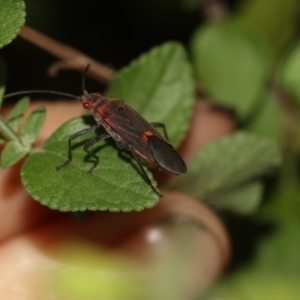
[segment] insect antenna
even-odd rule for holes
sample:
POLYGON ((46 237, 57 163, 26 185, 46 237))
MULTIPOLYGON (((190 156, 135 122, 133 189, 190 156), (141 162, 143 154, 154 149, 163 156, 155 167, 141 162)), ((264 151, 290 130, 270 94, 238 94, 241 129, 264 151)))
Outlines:
POLYGON ((84 95, 88 94, 87 90, 86 89, 86 75, 90 67, 90 63, 89 65, 88 63, 83 73, 82 78, 82 90, 84 95))
MULTIPOLYGON (((23 90, 25 91, 20 91, 7 94, 3 96, 3 99, 6 99, 12 97, 21 95, 36 94, 50 94, 55 95, 62 96, 78 100, 79 101, 81 101, 81 98, 82 97, 71 94, 58 91, 44 90, 23 90)), ((88 93, 85 87, 85 81, 86 75, 90 67, 90 64, 88 64, 85 69, 82 78, 82 86, 83 94, 88 94, 88 93)))
POLYGON ((75 97, 75 99, 80 101, 81 99, 81 97, 80 96, 76 96, 72 94, 57 91, 45 90, 26 90, 24 91, 20 91, 7 94, 3 96, 3 99, 5 99, 16 96, 20 95, 37 94, 50 94, 54 95, 63 96, 74 99, 75 97))

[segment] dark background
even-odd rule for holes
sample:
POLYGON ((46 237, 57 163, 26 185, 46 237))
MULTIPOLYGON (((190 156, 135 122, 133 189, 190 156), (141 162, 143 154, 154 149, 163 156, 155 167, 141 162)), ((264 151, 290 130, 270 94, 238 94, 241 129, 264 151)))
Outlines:
MULTIPOLYGON (((79 0, 30 0, 26 1, 27 13, 26 24, 39 31, 57 40, 73 47, 103 63, 117 69, 127 64, 139 55, 154 46, 169 40, 179 40, 187 46, 191 35, 197 26, 205 21, 201 8, 201 0, 197 6, 189 4, 197 2, 189 0, 92 0, 87 1, 79 0)), ((46 71, 49 65, 56 60, 53 56, 18 37, 12 43, 1 50, 1 54, 7 63, 7 93, 15 91, 33 89, 44 89, 57 90, 81 95, 81 77, 78 72, 71 70, 60 72, 57 77, 53 78, 48 77, 46 71)), ((102 91, 105 87, 88 79, 86 88, 90 91, 102 91)))

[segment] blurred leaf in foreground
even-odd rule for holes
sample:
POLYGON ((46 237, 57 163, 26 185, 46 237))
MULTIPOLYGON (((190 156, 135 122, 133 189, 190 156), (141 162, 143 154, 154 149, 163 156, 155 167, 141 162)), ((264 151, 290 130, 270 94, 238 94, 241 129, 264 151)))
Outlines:
POLYGON ((219 208, 226 208, 235 211, 252 212, 261 199, 261 188, 257 180, 260 177, 274 171, 281 164, 281 154, 277 143, 271 140, 257 137, 243 132, 224 137, 210 143, 198 152, 191 162, 188 173, 179 177, 171 183, 171 187, 175 187, 200 200, 213 204, 219 208), (228 201, 230 196, 233 197, 228 201))
POLYGON ((204 92, 217 104, 234 110, 237 114, 238 118, 243 121, 247 120, 256 109, 260 106, 261 94, 263 93, 269 74, 269 61, 266 49, 252 36, 231 20, 230 21, 208 24, 199 28, 192 37, 191 46, 192 55, 197 79, 203 84, 204 92))

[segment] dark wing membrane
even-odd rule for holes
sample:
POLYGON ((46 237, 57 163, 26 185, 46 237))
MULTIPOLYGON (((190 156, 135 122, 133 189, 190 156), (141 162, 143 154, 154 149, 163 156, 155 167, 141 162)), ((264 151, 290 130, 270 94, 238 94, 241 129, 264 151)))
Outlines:
POLYGON ((156 164, 163 169, 174 174, 181 174, 186 172, 186 165, 180 156, 171 145, 157 130, 130 107, 126 105, 126 109, 120 114, 116 113, 111 115, 107 118, 102 119, 121 139, 125 143, 131 146, 135 151, 137 153, 145 159, 156 164), (147 141, 143 140, 146 131, 150 131, 154 135, 147 135, 147 141))
POLYGON ((136 150, 135 152, 151 163, 156 164, 155 160, 149 147, 147 142, 143 139, 144 137, 144 133, 148 131, 154 132, 156 135, 160 136, 156 129, 132 109, 128 107, 125 112, 126 112, 126 116, 122 117, 116 114, 112 114, 107 118, 103 119, 107 126, 117 134, 119 141, 124 145, 129 145, 136 150))
POLYGON ((148 136, 148 145, 151 150, 154 159, 161 168, 175 174, 181 174, 186 172, 187 170, 186 166, 184 162, 181 157, 172 146, 172 145, 161 139, 155 136, 148 136))
POLYGON ((134 135, 140 138, 143 136, 144 132, 149 131, 155 132, 157 135, 161 136, 159 132, 148 122, 140 115, 129 106, 124 104, 121 106, 108 116, 103 118, 104 122, 106 123, 117 132, 119 128, 120 129, 132 135, 134 135))

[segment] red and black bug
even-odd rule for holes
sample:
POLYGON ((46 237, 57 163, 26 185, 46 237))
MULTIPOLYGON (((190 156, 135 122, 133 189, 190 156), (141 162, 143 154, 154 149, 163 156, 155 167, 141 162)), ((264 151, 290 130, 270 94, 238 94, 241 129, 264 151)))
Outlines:
POLYGON ((57 171, 72 161, 72 147, 71 142, 76 138, 85 134, 95 131, 100 127, 104 128, 106 132, 86 142, 83 147, 86 153, 95 159, 93 164, 89 171, 92 172, 97 166, 99 162, 99 157, 88 149, 94 144, 108 138, 113 138, 116 143, 118 148, 130 151, 136 161, 145 180, 156 194, 161 197, 163 196, 153 186, 142 165, 140 157, 157 167, 168 172, 178 175, 185 173, 187 169, 185 164, 181 157, 172 146, 169 142, 164 124, 156 122, 149 123, 129 106, 125 104, 122 100, 103 97, 100 93, 93 93, 89 94, 84 88, 84 80, 83 87, 84 92, 82 96, 76 96, 66 93, 54 91, 42 90, 22 91, 5 95, 4 98, 25 94, 40 93, 54 94, 77 99, 82 103, 83 108, 90 110, 96 122, 94 126, 87 128, 75 133, 69 137, 68 144, 68 158, 63 164, 57 167, 57 171), (163 137, 157 130, 160 126, 163 130, 165 137, 163 137))

